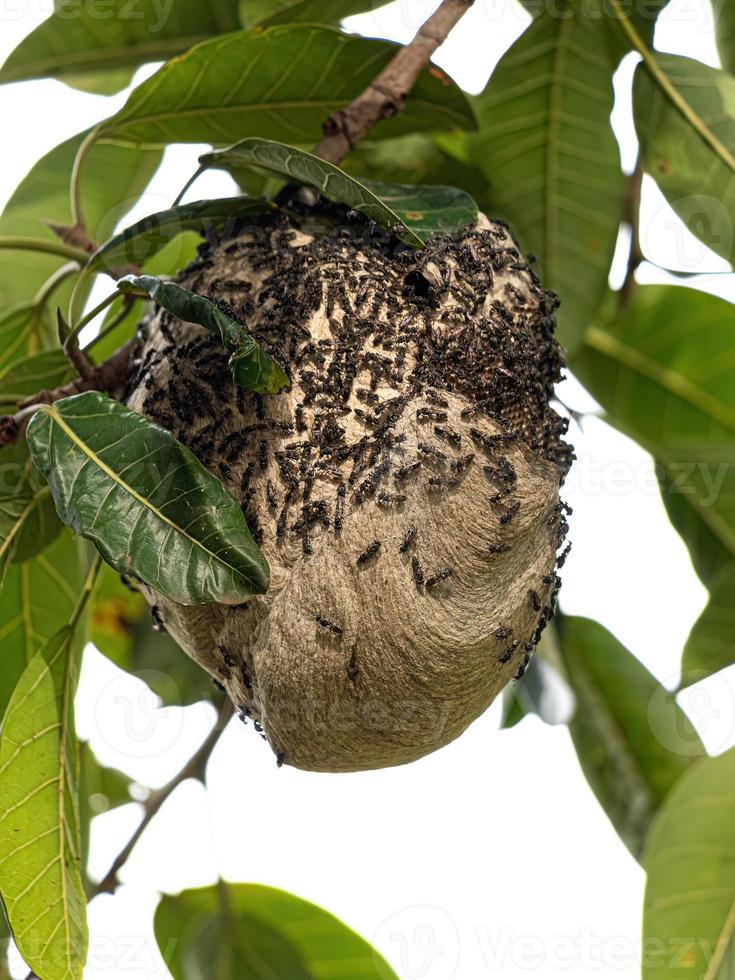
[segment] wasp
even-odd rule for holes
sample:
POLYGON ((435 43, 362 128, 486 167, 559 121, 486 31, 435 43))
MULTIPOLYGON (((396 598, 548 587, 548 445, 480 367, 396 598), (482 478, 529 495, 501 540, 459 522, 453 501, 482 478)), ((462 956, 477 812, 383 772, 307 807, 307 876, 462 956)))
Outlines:
POLYGON ((413 556, 411 565, 414 582, 417 588, 421 587, 424 583, 424 574, 423 569, 417 557, 413 556))
POLYGON ((453 569, 447 567, 441 571, 425 581, 425 587, 427 590, 431 590, 448 578, 453 575, 453 569))
POLYGON ((512 635, 513 630, 509 627, 502 627, 495 631, 494 636, 499 640, 506 639, 512 635))
POLYGON ((315 619, 318 625, 332 633, 336 636, 341 636, 343 633, 343 629, 332 622, 321 614, 317 613, 315 615, 315 619))
POLYGON ((408 529, 399 548, 399 553, 406 553, 416 542, 418 534, 417 529, 415 525, 411 525, 408 529))
POLYGON ((375 540, 357 557, 357 566, 363 565, 376 555, 380 549, 382 544, 379 540, 375 540))

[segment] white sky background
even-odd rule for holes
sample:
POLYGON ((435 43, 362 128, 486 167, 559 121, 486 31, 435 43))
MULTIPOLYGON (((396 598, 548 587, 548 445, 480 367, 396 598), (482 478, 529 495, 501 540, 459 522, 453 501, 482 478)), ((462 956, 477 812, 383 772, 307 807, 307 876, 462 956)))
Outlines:
MULTIPOLYGON (((90 905, 92 943, 87 980, 166 978, 150 928, 158 892, 212 883, 218 876, 279 886, 327 907, 378 946, 404 980, 557 978, 638 978, 637 953, 644 879, 587 787, 565 727, 547 728, 531 717, 509 732, 500 732, 496 705, 455 743, 409 767, 354 775, 309 774, 275 766, 272 755, 252 730, 233 722, 210 765, 209 793, 191 782, 181 787, 143 838, 121 876, 125 883, 114 900, 104 896, 90 905)), ((667 686, 675 686, 682 643, 707 597, 692 570, 686 550, 668 523, 656 489, 651 458, 629 440, 592 416, 570 433, 579 457, 565 495, 574 508, 571 555, 564 569, 563 609, 604 622, 667 686)), ((89 649, 78 699, 78 726, 104 761, 151 785, 163 785, 196 747, 214 718, 208 706, 162 710, 140 682, 121 673, 89 649)), ((0 87, 3 140, 0 205, 36 159, 57 143, 114 111, 124 99, 86 95, 49 80, 0 87)), ((513 0, 477 0, 435 60, 470 91, 479 92, 502 52, 524 28, 529 18, 513 0)), ((649 257, 662 266, 712 273, 728 268, 689 237, 650 180, 645 183, 642 236, 649 257)), ((718 65, 707 0, 672 0, 657 29, 656 46, 718 65)), ((698 687, 685 703, 713 753, 733 745, 735 683, 721 676, 698 687)), ((407 40, 438 3, 425 0, 400 0, 377 13, 350 19, 349 26, 364 33, 407 40)), ((101 876, 140 818, 133 804, 97 818, 93 827, 92 872, 101 876)), ((0 0, 0 61, 51 9, 53 0, 0 0)), ((166 207, 194 168, 198 147, 169 150, 166 167, 135 212, 137 216, 166 207)), ((615 126, 627 170, 635 160, 635 136, 629 116, 629 87, 635 55, 618 72, 615 126)), ((595 403, 572 379, 559 392, 572 408, 595 412, 595 403)), ((699 287, 733 299, 733 275, 709 275, 697 280, 699 287)), ((226 178, 210 172, 197 183, 197 197, 228 194, 226 178)), ((655 266, 640 269, 641 282, 668 281, 655 266)), ((619 260, 612 278, 620 282, 619 260)))

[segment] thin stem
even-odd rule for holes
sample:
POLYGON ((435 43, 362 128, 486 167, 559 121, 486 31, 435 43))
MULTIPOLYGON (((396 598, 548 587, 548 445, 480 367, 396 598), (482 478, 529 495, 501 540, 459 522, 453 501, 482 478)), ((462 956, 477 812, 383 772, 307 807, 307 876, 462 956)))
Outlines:
POLYGON ((111 334, 126 318, 131 309, 140 297, 128 293, 124 298, 123 306, 117 315, 101 330, 99 334, 95 337, 85 346, 84 351, 88 353, 101 341, 111 334))
POLYGON ((173 208, 177 207, 187 192, 205 171, 207 167, 200 166, 192 176, 186 183, 173 202, 172 207, 173 208))
POLYGON ((106 893, 113 894, 119 884, 118 873, 127 861, 138 842, 149 825, 175 790, 186 780, 192 778, 204 782, 207 765, 220 736, 233 714, 232 704, 229 700, 224 703, 219 716, 207 737, 195 753, 179 772, 162 788, 152 793, 144 805, 144 814, 140 823, 128 841, 114 860, 107 873, 95 888, 91 897, 106 893))
POLYGON ((69 625, 75 629, 85 609, 91 595, 94 589, 95 583, 102 564, 102 559, 100 555, 96 555, 91 563, 83 589, 82 593, 73 612, 69 625))
POLYGON ((89 258, 88 253, 83 250, 52 239, 41 239, 19 236, 0 236, 0 249, 6 249, 39 252, 57 256, 74 261, 82 265, 86 263, 89 258))
POLYGON ((638 268, 645 259, 641 246, 640 235, 640 216, 642 184, 644 173, 642 163, 639 157, 633 174, 629 178, 626 196, 625 222, 629 225, 631 236, 630 250, 625 278, 620 293, 620 303, 621 309, 627 308, 632 300, 636 285, 636 273, 638 268))
POLYGON ((95 319, 101 313, 105 310, 122 294, 116 290, 110 294, 94 308, 82 317, 71 330, 67 336, 65 344, 72 342, 77 338, 82 329, 95 319))
POLYGON ((641 55, 649 73, 664 93, 685 119, 731 170, 735 171, 735 157, 700 117, 681 94, 660 66, 652 51, 641 37, 619 0, 611 0, 612 6, 620 21, 621 25, 631 44, 641 55))
POLYGON ((70 189, 71 197, 70 201, 72 214, 72 223, 81 227, 86 227, 84 218, 81 194, 81 171, 88 152, 95 141, 97 136, 97 130, 92 130, 83 141, 78 150, 74 162, 71 176, 70 189))
POLYGON ((337 164, 356 146, 379 121, 397 114, 404 108, 408 95, 436 49, 444 42, 452 29, 472 5, 473 0, 444 0, 421 27, 411 42, 401 48, 367 88, 347 107, 332 114, 324 125, 324 136, 312 152, 325 160, 337 164))
POLYGON ((33 309, 43 309, 51 296, 59 286, 71 276, 80 270, 80 263, 76 261, 72 261, 61 267, 52 274, 40 288, 34 297, 32 304, 33 309))

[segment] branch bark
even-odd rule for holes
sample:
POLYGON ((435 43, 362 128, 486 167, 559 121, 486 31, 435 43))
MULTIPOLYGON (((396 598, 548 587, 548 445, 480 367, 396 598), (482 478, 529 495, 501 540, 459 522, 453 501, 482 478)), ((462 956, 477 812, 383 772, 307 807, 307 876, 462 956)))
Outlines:
POLYGON ((144 813, 143 818, 131 837, 115 859, 104 877, 94 889, 90 898, 105 893, 113 894, 119 884, 118 873, 127 861, 138 842, 149 825, 172 794, 185 780, 192 778, 204 782, 207 764, 218 741, 227 724, 233 715, 232 703, 228 699, 223 705, 217 721, 203 743, 181 770, 162 788, 152 793, 144 805, 144 813))
POLYGON ((420 74, 430 61, 431 56, 444 41, 457 23, 472 5, 473 0, 445 0, 421 27, 411 42, 402 47, 368 87, 346 108, 333 113, 324 124, 324 136, 314 150, 314 154, 331 163, 338 164, 367 134, 381 120, 396 115, 404 108, 409 94, 420 74))
POLYGON ((64 385, 52 390, 42 390, 18 406, 18 410, 12 415, 0 416, 0 448, 14 444, 22 435, 31 417, 41 404, 51 404, 59 399, 90 390, 104 391, 113 394, 121 389, 127 376, 130 357, 136 343, 134 339, 129 341, 91 371, 88 377, 79 377, 64 385))

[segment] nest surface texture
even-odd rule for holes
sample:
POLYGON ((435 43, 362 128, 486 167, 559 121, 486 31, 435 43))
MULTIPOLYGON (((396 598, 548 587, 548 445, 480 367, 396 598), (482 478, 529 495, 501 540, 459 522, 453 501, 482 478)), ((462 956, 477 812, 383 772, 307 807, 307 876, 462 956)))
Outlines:
POLYGON ((286 370, 292 386, 274 397, 244 393, 231 382, 225 352, 211 334, 159 311, 142 329, 127 395, 129 405, 175 433, 241 502, 250 527, 271 566, 269 592, 239 607, 178 605, 145 588, 146 596, 178 643, 225 687, 242 718, 261 726, 280 763, 320 771, 353 771, 412 762, 457 737, 524 668, 555 603, 557 554, 568 527, 558 493, 571 461, 571 448, 561 439, 567 425, 548 405, 564 362, 554 337, 556 298, 543 289, 506 227, 481 216, 476 227, 432 241, 417 253, 359 222, 313 234, 280 216, 240 230, 222 244, 205 245, 179 281, 233 313, 286 370))

